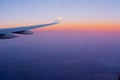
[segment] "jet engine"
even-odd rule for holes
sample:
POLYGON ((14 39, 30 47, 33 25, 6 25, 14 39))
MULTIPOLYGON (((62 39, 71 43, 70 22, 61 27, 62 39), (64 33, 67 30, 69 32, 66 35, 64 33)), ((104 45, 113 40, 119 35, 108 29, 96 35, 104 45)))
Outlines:
POLYGON ((20 37, 20 36, 15 35, 11 33, 7 34, 0 34, 0 39, 9 39, 13 38, 20 37))
POLYGON ((26 35, 32 35, 34 33, 31 31, 19 31, 17 32, 13 32, 13 33, 26 35))

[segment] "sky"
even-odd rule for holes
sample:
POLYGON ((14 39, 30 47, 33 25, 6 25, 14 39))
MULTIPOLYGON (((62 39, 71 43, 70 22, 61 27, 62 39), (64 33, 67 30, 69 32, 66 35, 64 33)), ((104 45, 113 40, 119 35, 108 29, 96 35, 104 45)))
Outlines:
MULTIPOLYGON (((34 25, 51 22, 57 18, 62 17, 63 19, 62 23, 49 27, 42 28, 35 30, 33 35, 22 35, 14 34, 21 37, 5 40, 0 38, 0 80, 80 80, 82 78, 82 74, 85 80, 87 75, 89 75, 91 80, 91 73, 96 76, 101 77, 107 76, 108 77, 112 75, 116 77, 120 72, 120 0, 0 0, 0 28, 21 26, 34 25), (103 33, 98 31, 100 30, 104 31, 103 33), (110 30, 115 31, 114 33, 110 30), (106 32, 109 31, 111 32, 106 32)), ((109 80, 112 78, 108 79, 109 80)))
MULTIPOLYGON (((120 29, 120 15, 119 17, 120 11, 120 0, 0 0, 0 8, 1 6, 0 13, 0 26, 1 28, 6 27, 20 26, 27 25, 39 24, 48 22, 53 20, 59 17, 61 17, 64 19, 62 23, 61 25, 60 23, 58 30, 60 27, 61 26, 65 26, 60 28, 69 29, 67 28, 74 29, 83 29, 83 28, 84 27, 84 29, 102 29, 108 29, 108 28, 112 30, 115 29, 120 29), (80 26, 84 26, 82 27, 80 26)), ((57 29, 56 27, 55 29, 57 29)))

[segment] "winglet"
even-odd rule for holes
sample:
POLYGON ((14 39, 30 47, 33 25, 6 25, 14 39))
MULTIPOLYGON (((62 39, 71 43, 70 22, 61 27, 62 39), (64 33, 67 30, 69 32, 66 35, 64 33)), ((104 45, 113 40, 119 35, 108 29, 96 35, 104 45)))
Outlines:
POLYGON ((52 23, 56 24, 60 23, 63 19, 64 18, 59 18, 52 23))

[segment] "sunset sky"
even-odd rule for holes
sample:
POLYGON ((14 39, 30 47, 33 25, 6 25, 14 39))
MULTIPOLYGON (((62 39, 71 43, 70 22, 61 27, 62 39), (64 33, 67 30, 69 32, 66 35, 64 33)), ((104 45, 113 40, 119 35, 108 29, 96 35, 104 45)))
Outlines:
POLYGON ((0 80, 93 80, 116 80, 120 75, 120 0, 0 0, 0 58, 0 80), (16 29, 2 29, 5 28, 11 28, 31 25, 37 25, 52 22, 58 18, 63 18, 63 20, 60 24, 54 25, 49 26, 33 30, 32 32, 27 31, 22 28, 16 29), (35 33, 33 35, 29 35, 33 33, 31 32, 35 33), (10 33, 8 32, 13 31, 10 33))
POLYGON ((54 26, 50 28, 44 28, 47 29, 69 29, 73 30, 84 29, 108 30, 120 30, 120 0, 0 0, 0 8, 1 6, 0 13, 0 26, 1 28, 6 27, 14 27, 18 26, 31 25, 45 23, 49 22, 59 17, 61 17, 64 19, 62 23, 58 25, 54 26))

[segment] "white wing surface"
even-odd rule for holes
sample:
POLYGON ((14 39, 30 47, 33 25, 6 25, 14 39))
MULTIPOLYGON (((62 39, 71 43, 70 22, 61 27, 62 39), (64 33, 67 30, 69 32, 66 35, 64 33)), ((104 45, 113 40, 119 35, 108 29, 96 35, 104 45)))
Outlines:
POLYGON ((25 26, 12 28, 8 28, 0 29, 0 39, 8 39, 18 37, 20 37, 15 35, 16 34, 20 34, 29 35, 34 33, 32 31, 28 31, 34 29, 48 26, 57 24, 61 22, 62 18, 59 18, 53 22, 45 24, 36 25, 30 26, 25 26), (15 34, 14 35, 14 33, 15 33, 15 34))

